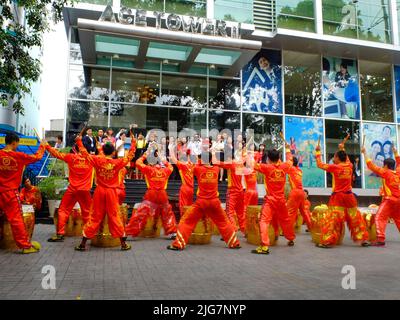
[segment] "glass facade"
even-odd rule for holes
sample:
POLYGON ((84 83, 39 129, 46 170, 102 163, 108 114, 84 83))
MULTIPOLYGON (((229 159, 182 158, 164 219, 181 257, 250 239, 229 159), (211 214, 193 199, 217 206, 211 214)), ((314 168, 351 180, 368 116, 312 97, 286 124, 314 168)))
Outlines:
POLYGON ((157 11, 164 12, 173 13, 191 16, 206 17, 207 7, 207 0, 144 0, 121 0, 121 5, 130 8, 138 8, 150 11, 157 11))
POLYGON ((314 4, 314 0, 277 0, 276 3, 277 20, 277 24, 279 28, 283 28, 296 30, 310 32, 315 32, 315 25, 314 4))
POLYGON ((246 23, 253 23, 253 0, 214 0, 214 15, 215 19, 219 19, 229 21, 241 22, 246 23))

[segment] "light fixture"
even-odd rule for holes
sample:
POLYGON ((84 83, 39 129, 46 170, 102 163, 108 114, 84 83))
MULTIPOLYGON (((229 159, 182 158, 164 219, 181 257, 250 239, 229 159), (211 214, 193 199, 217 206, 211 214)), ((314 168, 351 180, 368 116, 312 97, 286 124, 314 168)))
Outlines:
POLYGON ((118 54, 114 54, 113 57, 113 59, 119 59, 120 57, 118 54))
POLYGON ((210 69, 214 70, 216 68, 215 64, 211 64, 210 67, 210 69))
POLYGON ((163 64, 169 64, 169 60, 168 59, 164 59, 163 62, 163 64))

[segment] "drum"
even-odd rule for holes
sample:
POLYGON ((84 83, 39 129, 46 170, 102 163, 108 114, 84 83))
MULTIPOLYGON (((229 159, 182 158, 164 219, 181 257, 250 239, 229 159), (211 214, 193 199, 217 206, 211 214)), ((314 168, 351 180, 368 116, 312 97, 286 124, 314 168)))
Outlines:
MULTIPOLYGON (((321 238, 321 229, 323 225, 323 222, 328 218, 331 213, 327 205, 322 205, 315 207, 311 215, 311 223, 312 227, 311 229, 312 241, 317 244, 320 244, 321 238)), ((339 245, 343 243, 345 228, 343 224, 342 228, 342 232, 340 236, 336 245, 339 245)))
MULTIPOLYGON (((11 227, 4 214, 0 218, 0 249, 9 249, 13 250, 18 248, 15 243, 11 229, 11 227)), ((35 223, 35 216, 34 209, 32 205, 22 205, 23 218, 28 235, 30 241, 33 234, 35 223)))
MULTIPOLYGON (((254 245, 260 245, 261 241, 259 223, 259 217, 262 207, 263 206, 248 206, 246 214, 246 234, 247 242, 254 245)), ((276 244, 275 235, 275 231, 272 225, 269 225, 269 232, 270 246, 274 246, 276 244)))
MULTIPOLYGON (((158 214, 153 215, 155 216, 148 216, 146 224, 144 228, 139 235, 139 237, 148 238, 156 238, 160 237, 162 225, 162 221, 160 215, 158 214)), ((137 209, 133 209, 134 211, 137 209)))
MULTIPOLYGON (((211 241, 212 236, 213 232, 213 223, 212 221, 209 217, 205 216, 203 218, 199 220, 197 224, 188 241, 190 245, 191 244, 196 245, 209 244, 211 241)), ((189 207, 184 207, 184 216, 190 212, 191 207, 187 206, 189 207)))
POLYGON ((375 206, 369 206, 368 209, 362 210, 361 208, 361 214, 366 224, 367 230, 369 234, 369 241, 376 241, 377 239, 376 227, 375 220, 376 214, 379 207, 375 206))
MULTIPOLYGON (((117 247, 121 245, 120 239, 112 237, 111 232, 110 234, 108 223, 108 218, 106 214, 103 221, 100 226, 98 233, 92 240, 91 238, 91 245, 97 247, 117 247)), ((128 218, 128 208, 126 204, 122 204, 120 207, 119 214, 123 224, 125 226, 127 222, 128 218)))
MULTIPOLYGON (((65 227, 65 236, 75 237, 79 236, 82 236, 82 232, 84 224, 83 221, 80 208, 78 204, 73 208, 73 209, 70 215, 69 216, 67 223, 65 227)), ((57 233, 58 229, 58 214, 59 208, 55 208, 54 219, 54 223, 56 230, 57 233)))
POLYGON ((297 218, 294 228, 296 234, 300 234, 302 230, 303 220, 303 218, 301 214, 299 214, 298 213, 297 218))

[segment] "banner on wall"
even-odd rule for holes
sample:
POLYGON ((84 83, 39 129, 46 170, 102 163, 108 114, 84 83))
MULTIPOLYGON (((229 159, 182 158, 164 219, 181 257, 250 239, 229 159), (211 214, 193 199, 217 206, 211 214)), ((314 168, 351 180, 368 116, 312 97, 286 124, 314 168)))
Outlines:
POLYGON ((324 142, 323 119, 313 119, 298 117, 294 117, 288 116, 285 121, 285 138, 288 143, 290 143, 290 149, 293 156, 297 157, 299 164, 299 168, 301 168, 303 172, 303 183, 304 187, 315 187, 313 188, 321 187, 321 188, 325 187, 325 173, 317 167, 315 155, 315 149, 318 143, 319 138, 321 138, 320 143, 322 151, 324 148, 324 142))
POLYGON ((339 58, 325 57, 323 59, 323 97, 325 117, 349 119, 360 119, 360 106, 359 83, 357 60, 352 60, 339 58))
MULTIPOLYGON (((383 167, 383 163, 385 159, 390 158, 395 159, 392 150, 392 145, 397 146, 396 128, 395 125, 375 124, 365 123, 363 126, 363 134, 366 137, 365 142, 365 147, 367 152, 367 156, 379 167, 383 167)), ((365 188, 370 189, 379 189, 382 184, 382 179, 368 169, 364 162, 365 176, 365 188)))
POLYGON ((280 51, 263 49, 243 68, 243 78, 242 82, 243 94, 243 111, 250 111, 268 113, 282 113, 282 69, 281 62, 282 60, 280 51))
POLYGON ((400 123, 400 66, 395 66, 394 69, 395 82, 396 100, 396 115, 397 123, 400 123))

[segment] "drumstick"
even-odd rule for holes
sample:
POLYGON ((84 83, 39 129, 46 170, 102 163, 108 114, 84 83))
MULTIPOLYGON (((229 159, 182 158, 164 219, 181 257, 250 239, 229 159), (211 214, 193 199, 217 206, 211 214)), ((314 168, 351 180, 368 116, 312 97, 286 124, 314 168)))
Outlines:
POLYGON ((343 145, 349 140, 350 136, 349 132, 346 137, 345 137, 343 141, 343 145))
POLYGON ((41 140, 41 139, 38 132, 37 132, 36 128, 33 128, 33 130, 38 139, 41 140))
POLYGON ((283 140, 285 144, 289 145, 289 144, 285 139, 283 134, 281 130, 280 135, 281 139, 283 140))
POLYGON ((365 146, 366 136, 365 134, 363 135, 362 148, 366 147, 365 146))
POLYGON ((316 145, 320 146, 321 136, 322 135, 319 135, 318 140, 318 144, 316 145))

